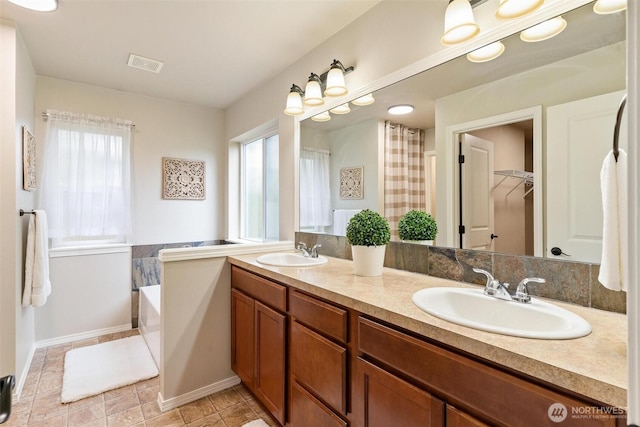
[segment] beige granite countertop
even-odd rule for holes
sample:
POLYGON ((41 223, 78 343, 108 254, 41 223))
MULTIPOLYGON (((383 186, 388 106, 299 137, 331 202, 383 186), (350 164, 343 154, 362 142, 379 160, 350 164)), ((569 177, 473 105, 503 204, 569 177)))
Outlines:
POLYGON ((414 305, 411 299, 412 294, 420 289, 439 286, 479 288, 473 285, 400 270, 385 268, 382 277, 363 277, 354 275, 352 261, 328 257, 328 264, 312 267, 271 267, 259 263, 255 260, 260 254, 228 256, 230 263, 249 270, 282 283, 369 315, 535 378, 575 392, 606 404, 622 408, 627 407, 627 321, 625 315, 555 301, 551 302, 583 317, 591 324, 593 331, 586 337, 568 340, 543 340, 514 337, 485 332, 457 325, 427 314, 414 305))

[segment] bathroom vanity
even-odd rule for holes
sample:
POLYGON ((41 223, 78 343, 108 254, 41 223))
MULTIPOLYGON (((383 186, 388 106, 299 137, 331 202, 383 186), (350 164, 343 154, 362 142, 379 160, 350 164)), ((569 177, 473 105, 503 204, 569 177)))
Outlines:
POLYGON ((606 426, 626 425, 621 408, 626 407, 626 317, 619 314, 558 303, 588 320, 594 329, 589 336, 573 340, 540 340, 505 336, 459 326, 426 314, 412 304, 411 295, 417 290, 434 286, 474 287, 466 284, 388 268, 380 277, 355 277, 351 261, 333 258, 325 265, 307 268, 271 267, 256 262, 256 255, 240 255, 227 258, 232 265, 232 368, 245 384, 283 426, 479 426, 492 425, 515 426, 547 425, 606 426))

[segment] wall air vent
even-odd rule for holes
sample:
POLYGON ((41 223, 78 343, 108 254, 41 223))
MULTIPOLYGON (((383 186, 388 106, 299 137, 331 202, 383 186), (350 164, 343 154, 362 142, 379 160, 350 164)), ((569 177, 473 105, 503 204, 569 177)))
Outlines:
POLYGON ((134 68, 155 73, 159 73, 163 67, 164 63, 153 59, 134 54, 130 54, 128 60, 127 65, 134 68))

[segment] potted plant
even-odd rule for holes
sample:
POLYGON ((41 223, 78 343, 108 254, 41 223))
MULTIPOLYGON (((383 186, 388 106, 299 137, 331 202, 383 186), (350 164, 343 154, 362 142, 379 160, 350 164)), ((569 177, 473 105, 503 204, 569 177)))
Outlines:
POLYGON ((347 225, 346 234, 347 239, 352 247, 352 256, 354 264, 355 274, 362 276, 378 276, 382 274, 386 246, 390 239, 390 228, 386 219, 376 212, 366 209, 359 212, 352 217, 347 225))
POLYGON ((398 224, 398 235, 401 240, 406 241, 415 241, 426 244, 432 245, 438 231, 435 219, 427 212, 416 210, 411 210, 402 216, 398 224))

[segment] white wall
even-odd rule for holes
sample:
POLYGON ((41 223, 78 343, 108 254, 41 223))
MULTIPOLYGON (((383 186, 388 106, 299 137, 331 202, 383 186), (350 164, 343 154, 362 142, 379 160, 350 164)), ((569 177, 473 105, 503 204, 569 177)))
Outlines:
POLYGON ((369 120, 355 125, 329 132, 329 136, 331 156, 331 198, 333 209, 369 209, 375 211, 379 211, 381 204, 379 197, 382 170, 379 170, 380 150, 379 144, 381 136, 379 122, 375 120, 369 120), (363 166, 363 175, 364 179, 363 188, 364 199, 340 199, 340 169, 347 167, 356 167, 363 166))
POLYGON ((227 236, 224 227, 224 191, 226 171, 226 143, 223 138, 223 112, 215 109, 191 105, 78 83, 38 75, 36 99, 36 138, 44 142, 46 122, 39 115, 47 109, 53 109, 133 120, 134 125, 132 154, 133 244, 148 244, 221 239, 227 236), (206 161, 206 201, 195 201, 163 200, 161 196, 162 180, 161 157, 171 157, 206 161))

